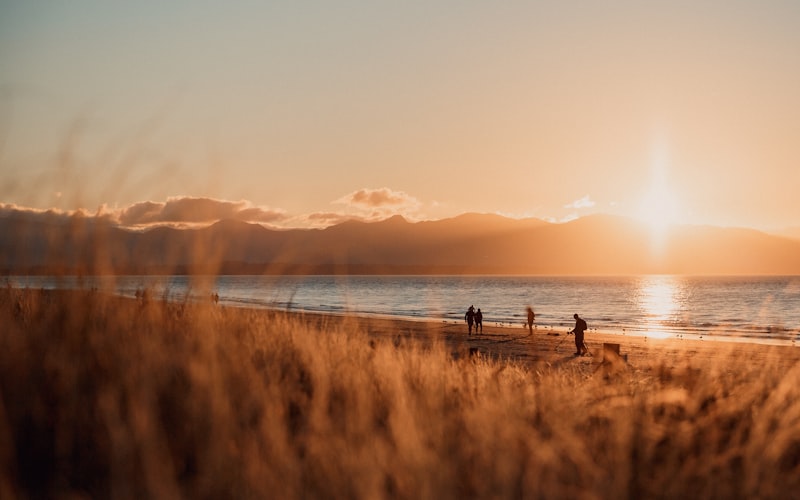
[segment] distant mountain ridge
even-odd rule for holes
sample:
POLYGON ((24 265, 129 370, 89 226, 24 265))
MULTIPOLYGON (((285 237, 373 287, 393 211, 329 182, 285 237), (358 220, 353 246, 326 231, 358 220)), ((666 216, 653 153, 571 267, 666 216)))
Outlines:
POLYGON ((791 239, 800 240, 800 226, 796 227, 793 227, 785 229, 779 232, 774 233, 775 235, 789 238, 791 239))
POLYGON ((800 241, 746 229, 688 226, 673 227, 666 236, 663 247, 653 248, 648 228, 635 221, 617 216, 595 215, 560 224, 534 219, 512 219, 492 214, 467 214, 435 221, 409 222, 399 215, 377 222, 348 221, 323 229, 300 229, 278 230, 235 220, 223 220, 201 229, 180 229, 161 227, 136 232, 91 217, 73 217, 67 220, 9 216, 0 218, 0 271, 4 274, 182 274, 193 273, 220 274, 546 274, 570 275, 613 274, 800 274, 800 241))

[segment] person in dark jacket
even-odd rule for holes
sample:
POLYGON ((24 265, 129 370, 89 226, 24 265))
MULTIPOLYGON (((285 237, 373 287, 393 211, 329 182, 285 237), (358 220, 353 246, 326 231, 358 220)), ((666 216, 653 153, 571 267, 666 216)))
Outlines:
POLYGON ((576 321, 575 326, 571 332, 575 334, 576 356, 580 356, 588 352, 588 348, 586 346, 584 342, 584 333, 588 328, 586 321, 579 317, 578 313, 574 314, 574 318, 576 321))

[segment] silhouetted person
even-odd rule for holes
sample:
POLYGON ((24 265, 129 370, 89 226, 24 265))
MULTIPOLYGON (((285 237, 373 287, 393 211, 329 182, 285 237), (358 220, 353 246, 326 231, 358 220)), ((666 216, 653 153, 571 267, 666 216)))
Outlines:
POLYGON ((469 335, 473 334, 472 333, 472 329, 475 318, 475 312, 474 307, 472 304, 468 309, 465 315, 465 321, 467 322, 469 329, 469 335))
POLYGON ((475 314, 475 329, 477 334, 478 330, 479 328, 481 333, 482 333, 482 322, 483 316, 480 308, 478 308, 476 313, 475 314))
POLYGON ((572 332, 575 336, 576 354, 574 355, 579 356, 584 354, 589 351, 584 342, 584 333, 588 328, 587 324, 577 313, 573 315, 576 322, 572 332))
POLYGON ((535 314, 533 310, 529 305, 526 309, 527 313, 527 324, 529 328, 529 330, 532 334, 532 329, 535 318, 535 314))

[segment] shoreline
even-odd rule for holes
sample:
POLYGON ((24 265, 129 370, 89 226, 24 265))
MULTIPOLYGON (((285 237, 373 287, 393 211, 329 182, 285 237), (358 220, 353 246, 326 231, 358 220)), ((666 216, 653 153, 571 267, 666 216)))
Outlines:
MULTIPOLYGON (((299 322, 320 330, 361 331, 374 341, 417 344, 423 346, 442 342, 455 358, 478 356, 497 361, 512 361, 537 369, 542 367, 575 366, 585 373, 594 371, 603 362, 603 344, 616 344, 629 369, 648 371, 657 366, 711 365, 716 362, 723 362, 732 369, 734 363, 779 363, 785 366, 800 362, 800 351, 795 343, 767 343, 744 341, 733 337, 711 336, 700 338, 658 337, 589 329, 584 336, 591 355, 575 357, 574 336, 568 335, 556 328, 538 327, 531 332, 519 325, 515 326, 486 323, 482 332, 469 335, 466 323, 449 320, 412 319, 393 317, 264 308, 199 301, 175 302, 169 301, 169 305, 179 307, 191 315, 192 309, 213 308, 227 314, 253 316, 269 321, 280 317, 299 322)), ((38 290, 21 288, 12 288, 24 298, 33 298, 38 293, 47 297, 91 293, 96 293, 118 304, 113 307, 134 307, 140 299, 101 291, 53 289, 38 290)), ((153 303, 163 303, 158 298, 153 303)))
POLYGON ((368 335, 371 339, 399 344, 405 341, 426 343, 442 342, 456 358, 477 355, 497 361, 512 361, 537 369, 543 367, 575 366, 586 374, 597 369, 603 361, 604 344, 619 344, 619 352, 629 369, 647 371, 665 364, 673 366, 697 365, 707 366, 721 361, 732 369, 735 363, 755 363, 778 362, 787 366, 800 362, 800 349, 794 344, 784 344, 744 342, 734 338, 695 339, 691 338, 660 338, 595 330, 587 331, 584 340, 592 355, 575 357, 574 336, 558 332, 554 334, 548 328, 535 328, 532 333, 518 326, 485 325, 482 333, 469 335, 466 323, 417 319, 277 310, 221 305, 217 306, 231 312, 241 311, 251 314, 279 314, 320 328, 356 328, 368 335))
MULTIPOLYGON (((656 340, 667 340, 715 342, 767 345, 773 346, 796 347, 800 338, 800 330, 783 330, 787 334, 779 338, 756 336, 747 336, 731 334, 721 334, 717 331, 686 330, 681 332, 665 329, 661 330, 631 329, 622 327, 613 329, 605 328, 590 328, 586 334, 600 334, 606 336, 614 336, 635 338, 640 337, 656 340)), ((337 317, 353 317, 368 320, 372 319, 379 320, 415 323, 447 324, 454 327, 463 326, 466 335, 467 322, 443 318, 403 316, 377 313, 325 311, 298 309, 289 309, 259 305, 237 304, 225 301, 218 306, 235 309, 254 310, 261 310, 281 313, 305 315, 315 315, 337 317)), ((572 329, 569 325, 534 325, 534 330, 550 335, 552 331, 555 336, 564 335, 572 329)), ((490 321, 485 324, 494 329, 520 332, 529 330, 521 324, 490 321)))
MULTIPOLYGON (((462 325, 463 317, 462 300, 449 300, 442 302, 436 295, 431 303, 414 297, 402 302, 402 308, 391 305, 397 292, 403 300, 410 289, 404 286, 397 289, 379 290, 377 297, 348 300, 346 289, 336 284, 313 282, 311 286, 320 286, 323 299, 303 292, 297 303, 293 303, 295 287, 305 286, 290 280, 286 283, 267 281, 231 281, 225 281, 230 276, 170 277, 175 279, 148 281, 152 276, 140 276, 138 280, 108 281, 100 277, 62 277, 75 282, 53 282, 34 277, 22 277, 13 283, 14 287, 95 289, 132 298, 136 290, 143 288, 153 291, 153 296, 177 302, 192 301, 203 303, 210 292, 219 292, 220 305, 274 310, 337 315, 353 315, 412 321, 446 321, 462 325), (259 293, 253 293, 253 286, 258 286, 259 293)), ((629 283, 631 277, 621 277, 621 295, 613 295, 610 306, 605 291, 611 293, 603 280, 595 282, 593 277, 588 277, 580 292, 589 294, 588 303, 576 310, 588 320, 591 331, 621 335, 754 343, 773 345, 793 345, 800 341, 800 318, 793 302, 787 302, 798 289, 791 289, 774 301, 779 307, 753 310, 753 306, 739 294, 729 305, 740 308, 732 313, 704 314, 709 307, 703 300, 689 300, 665 304, 656 304, 633 298, 631 293, 668 293, 663 291, 647 292, 641 283, 629 283), (634 300, 630 308, 619 309, 626 300, 634 300), (605 292, 598 300, 597 289, 605 292), (662 307, 677 308, 662 311, 662 307)), ((522 304, 518 309, 511 303, 523 304, 524 300, 505 300, 502 285, 490 295, 478 295, 477 299, 484 307, 484 324, 521 329, 525 321, 522 304)), ((565 333, 575 323, 572 319, 573 307, 564 308, 564 298, 557 295, 555 301, 548 299, 536 309, 538 326, 565 333)), ((461 294, 462 284, 457 280, 453 285, 450 281, 440 289, 461 294)), ((557 277, 557 282, 541 285, 556 288, 553 293, 559 293, 562 278, 557 277)), ((680 281, 679 286, 701 286, 693 292, 705 291, 704 286, 680 281)), ((357 288, 356 295, 369 291, 370 282, 357 288)), ((771 296, 762 291, 759 301, 773 302, 771 296)), ((720 293, 718 283, 709 293, 720 293)), ((774 286, 758 281, 757 286, 774 286)), ((512 291, 523 290, 516 284, 512 291)), ((537 286, 535 279, 529 286, 537 286)))

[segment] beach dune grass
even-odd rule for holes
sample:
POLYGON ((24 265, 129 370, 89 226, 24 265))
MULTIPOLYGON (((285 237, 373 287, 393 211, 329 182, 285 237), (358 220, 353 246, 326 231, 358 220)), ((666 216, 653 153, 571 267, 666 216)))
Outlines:
POLYGON ((308 322, 297 316, 200 304, 136 301, 89 291, 39 291, 5 288, 0 293, 0 498, 88 496, 134 498, 792 498, 800 489, 800 367, 795 363, 746 363, 746 355, 730 349, 711 364, 667 363, 654 359, 646 369, 624 370, 612 376, 580 369, 580 365, 525 364, 476 356, 455 356, 446 343, 370 337, 355 321, 308 322))

